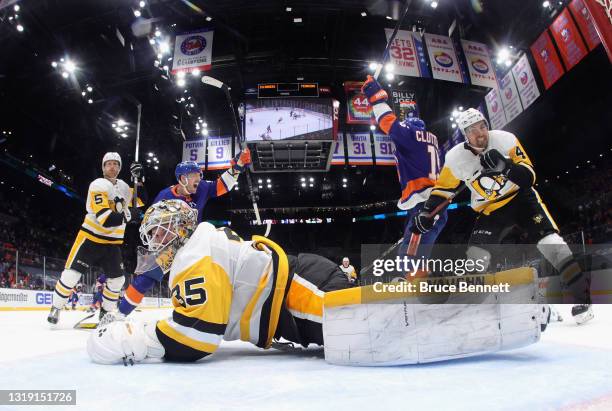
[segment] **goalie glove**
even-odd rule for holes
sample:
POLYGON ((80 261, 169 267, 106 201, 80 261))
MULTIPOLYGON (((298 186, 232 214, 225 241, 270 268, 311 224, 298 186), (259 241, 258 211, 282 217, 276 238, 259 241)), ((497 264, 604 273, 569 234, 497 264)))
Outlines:
POLYGON ((373 105, 386 102, 388 98, 388 94, 374 78, 370 75, 368 75, 366 80, 361 89, 361 92, 365 94, 368 99, 368 102, 373 105))

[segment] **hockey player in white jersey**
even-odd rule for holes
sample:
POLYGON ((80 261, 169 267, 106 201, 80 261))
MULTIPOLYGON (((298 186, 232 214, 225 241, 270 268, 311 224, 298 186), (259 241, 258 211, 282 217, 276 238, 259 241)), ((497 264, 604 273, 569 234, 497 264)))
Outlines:
MULTIPOLYGON (((451 196, 463 181, 471 192, 471 206, 479 215, 471 234, 468 256, 473 259, 484 258, 490 262, 491 256, 486 244, 500 244, 503 231, 516 224, 530 234, 541 254, 559 271, 562 283, 569 289, 576 304, 571 311, 578 324, 588 321, 593 317, 590 301, 590 274, 581 269, 568 246, 560 235, 556 224, 534 187, 536 176, 532 163, 515 135, 501 130, 489 130, 488 122, 478 110, 471 108, 460 114, 457 123, 466 139, 466 143, 455 146, 446 154, 445 163, 438 180, 427 201, 430 210, 451 196)), ((435 218, 425 213, 421 213, 414 218, 414 225, 423 234, 434 228, 435 218)))
POLYGON ((181 200, 165 200, 150 207, 146 212, 140 228, 141 240, 152 254, 139 256, 137 272, 157 263, 168 274, 174 310, 170 318, 143 324, 136 321, 116 321, 101 327, 89 339, 87 348, 91 359, 102 364, 133 360, 139 361, 147 357, 162 358, 168 361, 195 361, 214 353, 222 340, 239 340, 250 342, 260 348, 270 348, 275 338, 281 338, 306 346, 311 343, 323 345, 322 324, 323 292, 352 287, 346 276, 331 260, 311 254, 286 255, 282 248, 265 237, 254 236, 252 241, 244 241, 228 228, 217 229, 207 222, 197 225, 197 212, 181 200))
MULTIPOLYGON (((122 164, 120 155, 115 152, 108 152, 103 157, 102 164, 103 178, 96 179, 89 186, 86 202, 86 215, 67 258, 65 268, 56 284, 53 302, 47 321, 51 324, 57 324, 60 311, 66 303, 72 289, 79 281, 81 277, 91 266, 100 266, 107 278, 102 294, 103 299, 100 318, 107 312, 116 308, 119 295, 125 279, 120 246, 123 242, 126 224, 133 218, 129 206, 132 202, 132 189, 122 180, 117 178, 121 169, 122 164)), ((133 174, 139 174, 141 170, 141 165, 133 164, 130 169, 133 174)), ((139 199, 139 206, 144 204, 139 199)))

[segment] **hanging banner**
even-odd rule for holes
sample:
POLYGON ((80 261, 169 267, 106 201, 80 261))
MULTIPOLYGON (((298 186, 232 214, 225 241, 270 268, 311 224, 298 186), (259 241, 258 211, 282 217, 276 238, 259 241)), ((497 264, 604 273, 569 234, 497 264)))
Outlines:
POLYGON ((200 140, 195 140, 185 141, 183 144, 183 150, 182 161, 194 161, 198 163, 202 169, 205 167, 206 155, 206 145, 207 141, 205 138, 200 140))
MULTIPOLYGON (((229 169, 231 165, 231 159, 233 158, 232 151, 232 136, 222 136, 220 137, 208 137, 208 147, 207 151, 208 155, 207 170, 229 169)), ((237 146, 234 151, 237 153, 239 149, 237 146)))
POLYGON ((589 11, 600 39, 605 49, 609 59, 612 63, 612 3, 608 0, 607 1, 601 0, 582 0, 589 11))
POLYGON ((512 72, 519 94, 523 109, 526 110, 540 95, 540 93, 532 71, 526 54, 523 54, 512 68, 512 72))
POLYGON ((212 59, 213 31, 209 29, 205 29, 176 35, 172 68, 171 73, 175 74, 179 72, 190 72, 194 70, 210 70, 212 59))
POLYGON ((471 82, 474 85, 492 88, 497 88, 497 81, 491 60, 488 47, 484 44, 461 39, 461 43, 466 60, 471 81, 471 82))
POLYGON ((372 111, 365 95, 361 92, 361 88, 364 82, 345 82, 344 85, 347 101, 347 113, 346 124, 370 124, 374 121, 372 117, 372 111))
POLYGON ((572 68, 583 58, 587 55, 587 50, 581 38, 577 28, 573 21, 567 8, 559 14, 550 27, 551 32, 554 38, 565 66, 568 71, 572 68))
POLYGON ((428 52, 433 78, 437 79, 463 83, 463 81, 457 55, 454 48, 452 41, 449 37, 426 33, 424 36, 428 52))
POLYGON ((582 0, 574 0, 569 4, 569 8, 587 44, 589 51, 591 51, 601 43, 601 40, 598 34, 590 13, 582 0))
POLYGON ((511 72, 511 70, 500 79, 500 93, 505 114, 506 114, 506 121, 510 122, 520 114, 523 110, 520 100, 518 90, 511 72))
MULTIPOLYGON (((392 43, 389 49, 389 62, 394 65, 394 74, 416 77, 423 77, 430 78, 431 75, 427 66, 422 40, 418 34, 412 31, 398 30, 397 34, 392 43)), ((387 40, 391 37, 393 30, 386 28, 385 32, 387 40)))
POLYGON ((393 111, 399 120, 399 121, 403 121, 407 117, 419 117, 419 113, 418 106, 416 100, 415 93, 411 91, 404 90, 392 89, 390 96, 390 105, 393 111))
POLYGON ((339 165, 344 166, 346 163, 344 147, 344 138, 343 133, 339 133, 336 141, 332 143, 333 145, 333 151, 331 165, 339 165))
POLYGON ((376 163, 377 166, 396 166, 395 154, 395 146, 390 136, 382 133, 374 133, 374 143, 376 163))
POLYGON ((348 164, 351 165, 373 165, 371 144, 370 141, 370 133, 346 133, 347 142, 348 164))
POLYGON ((463 83, 465 84, 469 84, 470 80, 466 59, 461 45, 460 44, 460 39, 456 38, 452 38, 453 46, 456 53, 458 59, 458 63, 463 83))
POLYGON ((505 114, 499 93, 499 88, 493 88, 485 97, 485 101, 487 109, 489 116, 489 120, 491 129, 502 129, 507 123, 505 114))
POLYGON ((530 47, 532 54, 544 83, 546 89, 548 89, 565 73, 547 30, 540 35, 540 36, 530 47))

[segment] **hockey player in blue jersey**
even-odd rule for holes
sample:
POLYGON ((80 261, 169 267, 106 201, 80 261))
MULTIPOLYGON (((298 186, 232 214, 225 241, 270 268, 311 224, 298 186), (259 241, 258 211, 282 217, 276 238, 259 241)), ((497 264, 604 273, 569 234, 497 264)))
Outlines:
POLYGON ((408 212, 404 230, 404 235, 399 255, 406 255, 428 257, 431 248, 447 221, 446 211, 440 212, 434 229, 422 235, 415 232, 413 226, 413 217, 421 212, 432 188, 435 184, 441 168, 437 138, 434 134, 426 131, 425 123, 420 119, 415 117, 406 117, 404 121, 399 121, 387 103, 388 94, 372 76, 368 77, 362 88, 362 92, 366 95, 380 129, 390 136, 396 147, 395 151, 396 165, 402 192, 397 207, 408 212))
MULTIPOLYGON (((231 161, 231 168, 226 171, 215 181, 202 180, 202 174, 199 166, 196 162, 190 161, 180 163, 176 166, 175 175, 178 183, 161 191, 154 200, 154 204, 163 200, 174 199, 183 200, 192 208, 197 210, 198 223, 203 221, 203 210, 209 199, 223 195, 230 191, 237 183, 238 177, 251 162, 250 150, 246 148, 231 161)), ((162 280, 163 274, 169 270, 169 266, 165 266, 164 255, 156 259, 150 260, 146 266, 140 265, 136 268, 135 274, 137 274, 132 283, 126 288, 124 296, 119 300, 118 313, 111 314, 104 323, 129 315, 141 302, 146 292, 151 289, 162 280)), ((143 249, 139 247, 139 254, 144 253, 143 249)), ((139 262, 146 258, 139 255, 139 262)))

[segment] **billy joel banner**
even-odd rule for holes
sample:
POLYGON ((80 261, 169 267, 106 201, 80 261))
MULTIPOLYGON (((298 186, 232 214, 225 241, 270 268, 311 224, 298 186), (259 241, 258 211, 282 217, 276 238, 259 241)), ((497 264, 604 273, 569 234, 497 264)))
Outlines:
POLYGON ((374 144, 376 161, 376 165, 381 166, 394 166, 396 163, 394 152, 395 154, 395 147, 391 137, 385 134, 381 133, 374 133, 374 144))
POLYGON ((333 151, 331 165, 339 165, 344 166, 346 163, 344 147, 344 138, 343 133, 338 133, 338 137, 336 141, 332 143, 333 151))
MULTIPOLYGON (((399 30, 392 44, 389 49, 389 62, 394 65, 394 74, 416 77, 431 77, 426 61, 423 44, 419 34, 411 31, 399 30)), ((394 29, 385 29, 386 38, 389 39, 394 29)))
POLYGON ((183 144, 183 150, 182 161, 194 161, 198 163, 202 169, 205 167, 206 155, 206 139, 197 140, 185 141, 183 144))
POLYGON ((370 140, 370 132, 364 132, 362 133, 346 133, 347 142, 348 164, 351 165, 373 165, 372 152, 370 140))
POLYGON ((525 110, 541 95, 534 77, 526 54, 523 54, 512 68, 512 72, 519 94, 522 105, 525 110))
POLYGON ((212 59, 213 31, 209 29, 205 29, 176 35, 175 42, 173 64, 171 72, 173 74, 180 72, 190 72, 194 70, 210 70, 212 59))
POLYGON ((520 114, 523 110, 520 100, 518 91, 511 71, 508 71, 500 80, 500 93, 507 122, 510 122, 520 114))
POLYGON ((503 107, 498 88, 493 88, 485 97, 485 101, 487 109, 489 115, 490 127, 493 129, 502 129, 507 123, 506 116, 503 107))
POLYGON ((426 33, 424 36, 428 52, 433 78, 437 79, 463 83, 463 79, 461 73, 456 52, 451 38, 439 35, 426 33))
MULTIPOLYGON (((231 159, 233 158, 232 147, 232 136, 223 136, 221 137, 209 137, 208 142, 208 147, 207 151, 208 155, 207 170, 213 170, 226 169, 231 166, 231 159)), ((234 152, 238 154, 239 148, 235 146, 234 152)))
POLYGON ((365 95, 361 92, 361 88, 364 82, 345 82, 344 85, 347 101, 347 116, 346 120, 347 124, 373 124, 372 111, 365 95))
POLYGON ((498 87, 497 81, 491 60, 488 47, 485 44, 461 39, 461 42, 468 68, 468 70, 472 84, 485 87, 494 88, 498 87))
POLYGON ((601 42, 591 15, 589 11, 582 0, 574 0, 569 4, 569 8, 585 40, 590 51, 597 47, 601 42))
POLYGON ((567 70, 569 70, 575 66, 580 60, 587 55, 587 51, 576 26, 573 21, 567 8, 559 14, 550 27, 551 32, 557 45, 562 59, 567 70))
POLYGON ((587 8, 593 20, 595 27, 611 63, 612 61, 612 0, 583 0, 584 4, 587 8))
POLYGON ((395 89, 391 89, 390 101, 392 109, 399 120, 399 121, 403 121, 407 117, 419 117, 419 113, 418 106, 416 100, 415 93, 411 91, 395 89))
POLYGON ((548 33, 548 31, 544 31, 530 47, 533 56, 546 89, 550 88, 564 73, 564 71, 556 51, 548 33))

